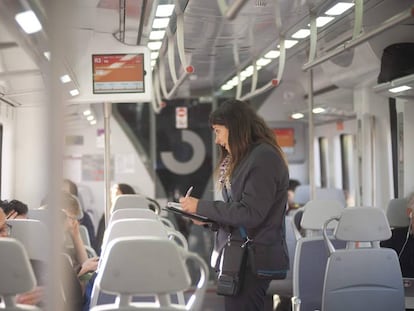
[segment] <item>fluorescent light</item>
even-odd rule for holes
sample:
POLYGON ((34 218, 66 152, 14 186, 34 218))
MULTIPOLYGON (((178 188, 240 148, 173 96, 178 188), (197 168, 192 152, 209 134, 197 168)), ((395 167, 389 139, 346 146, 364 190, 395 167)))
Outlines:
POLYGON ((43 28, 39 21, 34 12, 30 10, 31 11, 26 11, 15 15, 15 19, 20 26, 27 34, 31 34, 39 31, 43 28))
POLYGON ((156 14, 154 14, 158 17, 167 17, 171 16, 173 12, 175 7, 174 4, 166 4, 162 5, 158 5, 157 9, 156 10, 156 14))
POLYGON ((300 113, 295 113, 291 115, 291 118, 294 119, 300 119, 304 117, 304 114, 300 113))
POLYGON ((160 40, 164 38, 165 34, 165 30, 152 30, 149 36, 150 41, 151 40, 160 40))
POLYGON ((91 110, 87 109, 88 110, 83 111, 83 115, 86 116, 90 115, 91 114, 91 110))
POLYGON ((161 28, 166 28, 168 26, 170 18, 166 17, 168 18, 155 18, 153 21, 152 28, 156 28, 154 29, 161 28))
POLYGON ((152 60, 151 61, 151 67, 154 67, 156 64, 156 60, 154 59, 152 60))
POLYGON ((75 96, 79 95, 79 90, 78 89, 74 89, 69 92, 71 96, 75 96))
POLYGON ((389 92, 396 93, 405 91, 411 89, 411 87, 406 85, 402 85, 404 86, 401 86, 389 89, 389 92))
POLYGON ((292 38, 297 39, 302 39, 308 37, 310 34, 310 30, 308 29, 301 29, 299 30, 292 35, 292 38))
POLYGON ((226 90, 231 90, 233 87, 234 86, 227 84, 225 84, 221 86, 221 90, 228 91, 226 90))
POLYGON ((65 74, 66 75, 62 75, 60 78, 61 82, 63 83, 67 83, 71 81, 71 79, 69 75, 65 74))
POLYGON ((92 125, 94 125, 98 122, 95 120, 91 120, 90 123, 92 125))
POLYGON ((147 45, 150 50, 158 50, 160 49, 162 45, 162 41, 151 41, 150 43, 149 41, 147 45))
POLYGON ((239 82, 238 76, 234 76, 229 82, 235 83, 237 85, 239 82))
POLYGON ((325 109, 321 107, 315 107, 317 108, 313 108, 312 111, 314 114, 317 114, 325 112, 325 109))
POLYGON ((237 77, 234 77, 234 78, 228 81, 227 84, 231 86, 236 86, 238 85, 238 81, 237 77))
POLYGON ((87 115, 87 120, 90 121, 94 120, 94 116, 93 115, 89 115, 88 117, 87 115))
POLYGON ((334 20, 334 17, 328 16, 330 17, 326 16, 320 16, 322 17, 317 17, 316 20, 316 25, 318 28, 321 27, 325 26, 327 24, 333 20, 334 20))
MULTIPOLYGON (((298 43, 298 41, 296 40, 285 40, 285 48, 288 49, 292 47, 298 43)), ((278 45, 278 48, 280 48, 280 45, 278 45)))
POLYGON ((253 75, 253 72, 243 71, 241 73, 240 71, 240 75, 242 78, 246 78, 249 77, 253 75))
POLYGON ((260 58, 260 59, 256 61, 256 65, 263 66, 265 66, 271 62, 271 59, 267 58, 260 58))
POLYGON ((265 54, 264 57, 265 58, 266 58, 274 59, 280 56, 280 51, 275 50, 271 50, 265 54))
POLYGON ((339 2, 324 13, 327 15, 331 15, 335 16, 343 14, 346 11, 354 6, 354 3, 339 2))
POLYGON ((151 52, 150 54, 151 60, 154 60, 158 58, 159 54, 159 52, 151 52))

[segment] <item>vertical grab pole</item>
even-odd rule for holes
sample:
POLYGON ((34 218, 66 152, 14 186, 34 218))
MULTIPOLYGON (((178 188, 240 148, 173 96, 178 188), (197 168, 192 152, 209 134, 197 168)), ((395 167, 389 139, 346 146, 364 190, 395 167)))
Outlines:
POLYGON ((314 143, 313 145, 314 137, 314 132, 313 111, 312 113, 314 101, 313 96, 313 71, 311 68, 309 71, 308 89, 309 87, 308 94, 308 109, 309 119, 308 123, 309 129, 308 134, 309 132, 308 140, 309 138, 309 174, 310 194, 310 198, 312 201, 315 197, 315 180, 314 175, 315 177, 314 152, 314 143))
POLYGON ((111 170, 110 151, 110 122, 112 103, 108 102, 103 103, 104 117, 104 183, 105 191, 104 195, 105 209, 105 227, 109 226, 108 225, 110 214, 111 205, 110 198, 110 186, 111 178, 110 174, 111 170))

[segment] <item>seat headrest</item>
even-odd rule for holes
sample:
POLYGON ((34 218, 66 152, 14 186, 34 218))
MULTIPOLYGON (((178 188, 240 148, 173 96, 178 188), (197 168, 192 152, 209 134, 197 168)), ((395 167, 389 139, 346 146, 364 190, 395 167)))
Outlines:
POLYGON ((353 207, 344 209, 340 217, 338 224, 334 233, 335 237, 340 240, 358 242, 367 242, 387 240, 391 237, 391 231, 384 212, 381 208, 367 207, 353 207))
POLYGON ((149 207, 149 203, 146 197, 142 195, 136 194, 124 194, 122 195, 118 195, 113 202, 112 211, 113 212, 116 210, 126 208, 143 208, 148 209, 149 207))
POLYGON ((106 254, 106 249, 108 244, 114 239, 122 237, 133 236, 150 236, 168 239, 168 232, 164 225, 160 221, 153 219, 145 219, 131 218, 129 219, 123 219, 115 220, 110 223, 108 228, 104 235, 102 246, 102 252, 106 254))
MULTIPOLYGON (((334 200, 312 200, 305 204, 302 218, 301 223, 301 227, 306 230, 322 230, 324 224, 327 220, 331 218, 340 216, 343 208, 339 202, 334 200)), ((332 221, 327 228, 334 228, 336 224, 332 221)))
POLYGON ((47 245, 49 245, 49 237, 46 225, 39 220, 31 219, 11 219, 7 221, 12 227, 12 229, 10 237, 17 239, 18 241, 22 243, 28 255, 31 260, 36 260, 45 261, 47 254, 47 245))
POLYGON ((386 214, 390 227, 394 228, 395 227, 407 227, 409 224, 409 218, 407 215, 406 211, 408 204, 408 202, 406 198, 399 198, 395 199, 391 199, 388 205, 387 209, 386 214))
POLYGON ((22 243, 15 239, 11 238, 0 238, 0 274, 1 278, 0 287, 0 296, 8 296, 26 292, 32 290, 36 284, 36 280, 27 254, 22 243))
POLYGON ((174 242, 167 239, 148 237, 132 237, 116 238, 108 244, 108 255, 103 259, 102 266, 102 273, 98 274, 96 281, 99 287, 103 290, 114 294, 118 293, 130 295, 135 294, 146 294, 176 292, 188 288, 191 284, 191 278, 186 267, 184 257, 184 253, 180 247, 174 242))

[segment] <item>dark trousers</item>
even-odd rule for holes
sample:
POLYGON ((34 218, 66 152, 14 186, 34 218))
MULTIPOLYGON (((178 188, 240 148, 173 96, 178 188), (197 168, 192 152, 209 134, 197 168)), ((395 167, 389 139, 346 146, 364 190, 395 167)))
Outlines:
POLYGON ((260 279, 254 276, 248 267, 247 269, 243 285, 240 292, 237 296, 224 296, 225 304, 225 311, 259 311, 272 310, 273 301, 265 301, 268 300, 272 300, 272 295, 266 295, 266 291, 269 285, 270 280, 260 279))

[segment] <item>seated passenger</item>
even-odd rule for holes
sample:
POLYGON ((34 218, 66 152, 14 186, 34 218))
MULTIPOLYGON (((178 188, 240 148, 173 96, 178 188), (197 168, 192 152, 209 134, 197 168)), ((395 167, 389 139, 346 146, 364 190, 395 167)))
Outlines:
POLYGON ((290 211, 295 210, 295 209, 300 207, 299 204, 295 203, 295 190, 298 185, 300 185, 300 182, 294 179, 290 179, 289 181, 288 190, 288 206, 286 214, 289 214, 290 211))
MULTIPOLYGON (((41 303, 42 299, 44 296, 44 289, 42 286, 38 286, 33 289, 33 290, 26 293, 20 294, 16 296, 16 304, 38 305, 41 303)), ((3 209, 1 207, 0 210, 0 238, 10 237, 9 236, 12 229, 6 222, 6 215, 3 209)))
POLYGON ((408 227, 404 227, 396 228, 392 229, 392 237, 388 240, 380 242, 381 247, 385 247, 392 248, 397 252, 399 259, 402 273, 403 277, 414 278, 414 248, 413 225, 414 199, 414 192, 410 197, 407 207, 407 217, 411 219, 408 227))
POLYGON ((0 207, 3 209, 7 219, 19 219, 19 218, 23 219, 27 218, 28 210, 28 208, 26 204, 18 200, 13 200, 9 201, 5 200, 0 202, 0 207))
MULTIPOLYGON (((119 184, 114 184, 111 188, 111 203, 112 205, 115 200, 115 199, 118 195, 127 194, 136 194, 136 193, 132 186, 129 185, 124 183, 117 183, 119 184)), ((97 253, 100 254, 105 228, 105 215, 103 214, 100 219, 97 231, 95 247, 94 247, 97 253)))
MULTIPOLYGON (((95 241, 95 229, 92 220, 90 216, 86 211, 84 207, 81 203, 81 207, 83 211, 83 216, 80 220, 80 224, 85 226, 87 228, 90 242, 93 247, 96 244, 95 241)), ((63 181, 63 185, 62 189, 67 192, 68 192, 73 195, 79 199, 78 191, 78 187, 75 183, 68 179, 64 179, 63 181)), ((95 251, 97 251, 96 248, 95 251)))

